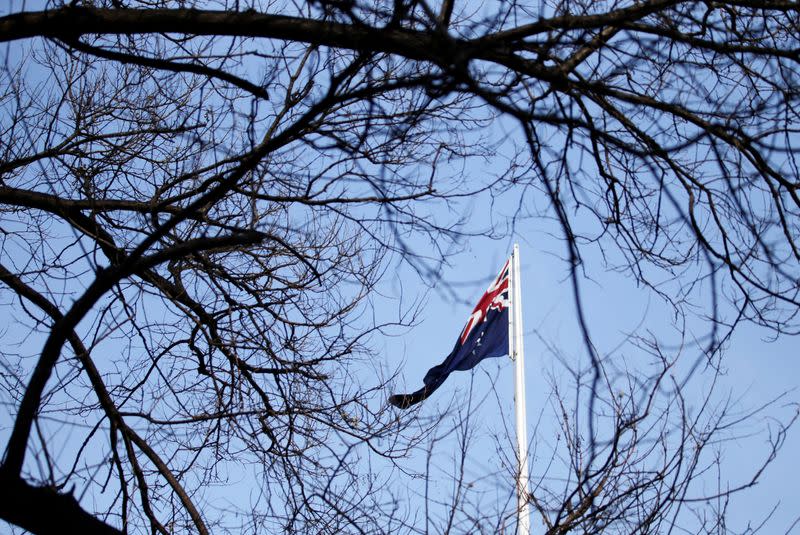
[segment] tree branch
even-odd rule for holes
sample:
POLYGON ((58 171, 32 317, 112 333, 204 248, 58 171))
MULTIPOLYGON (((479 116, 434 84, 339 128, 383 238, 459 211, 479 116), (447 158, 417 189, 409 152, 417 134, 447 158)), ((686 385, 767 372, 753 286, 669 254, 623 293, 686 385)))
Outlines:
POLYGON ((70 494, 62 494, 49 487, 38 487, 29 484, 14 474, 0 468, 0 517, 30 532, 42 535, 47 534, 62 534, 68 526, 68 531, 76 533, 95 535, 117 535, 123 533, 116 528, 99 520, 81 508, 77 500, 70 494))

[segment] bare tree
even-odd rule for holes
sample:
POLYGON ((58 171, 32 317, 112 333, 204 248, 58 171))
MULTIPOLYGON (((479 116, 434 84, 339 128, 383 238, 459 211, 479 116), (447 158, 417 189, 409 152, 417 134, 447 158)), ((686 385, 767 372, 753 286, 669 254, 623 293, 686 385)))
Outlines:
MULTIPOLYGON (((585 359, 566 354, 536 331, 549 349, 548 402, 539 406, 531 422, 533 461, 529 499, 532 508, 533 532, 551 535, 569 533, 791 533, 798 518, 779 492, 768 492, 772 503, 758 508, 749 503, 752 490, 777 458, 800 414, 788 392, 775 392, 771 398, 745 401, 740 391, 730 391, 719 354, 704 373, 696 373, 684 358, 691 345, 666 352, 654 338, 630 337, 598 361, 602 381, 593 384, 594 367, 585 359), (595 399, 596 412, 587 416, 583 400, 595 399), (726 460, 730 449, 744 449, 748 455, 726 460)), ((426 447, 424 465, 417 469, 419 514, 404 525, 412 533, 515 533, 518 513, 514 481, 518 470, 508 380, 474 369, 468 392, 456 394, 459 404, 449 416, 440 420, 426 447), (475 377, 484 375, 499 388, 488 389, 475 377), (505 421, 496 426, 485 422, 496 422, 505 415, 505 421)), ((498 364, 498 375, 508 375, 508 366, 498 364)), ((540 374, 544 365, 537 365, 533 374, 540 374)))
MULTIPOLYGON (((471 227, 460 217, 461 199, 516 197, 515 218, 552 219, 560 231, 589 366, 573 387, 585 390, 586 431, 571 434, 568 461, 574 472, 569 492, 532 496, 553 533, 600 530, 621 521, 654 531, 680 501, 686 454, 663 454, 654 477, 632 452, 679 414, 684 432, 696 427, 681 407, 681 386, 663 383, 672 362, 652 340, 643 345, 661 365, 621 401, 612 396, 617 377, 610 380, 584 315, 580 282, 588 249, 602 253, 606 268, 621 269, 686 315, 700 305, 710 327, 700 356, 712 362, 736 325, 748 320, 780 334, 797 332, 798 272, 798 10, 787 2, 521 2, 473 3, 323 1, 203 4, 158 2, 54 3, 39 12, 12 12, 0 18, 0 41, 6 43, 0 90, 0 181, 3 305, 14 326, 3 349, 3 401, 12 416, 0 477, 0 518, 40 533, 69 522, 85 531, 217 531, 239 526, 285 532, 390 531, 408 524, 376 493, 374 479, 359 479, 364 450, 392 458, 414 443, 387 440, 403 425, 383 402, 385 381, 368 372, 369 341, 385 327, 370 314, 375 288, 391 258, 401 258, 429 281, 463 235, 504 230, 471 227), (232 512, 213 506, 209 491, 238 463, 259 464, 265 483, 253 503, 232 512), (471 161, 504 153, 493 177, 470 174, 471 161), (508 125, 508 140, 480 136, 495 121, 508 125), (649 399, 668 385, 672 394, 657 411, 649 399), (646 419, 655 418, 648 433, 635 430, 646 419), (635 503, 635 516, 618 515, 635 503)), ((569 435, 571 411, 562 420, 569 435)))

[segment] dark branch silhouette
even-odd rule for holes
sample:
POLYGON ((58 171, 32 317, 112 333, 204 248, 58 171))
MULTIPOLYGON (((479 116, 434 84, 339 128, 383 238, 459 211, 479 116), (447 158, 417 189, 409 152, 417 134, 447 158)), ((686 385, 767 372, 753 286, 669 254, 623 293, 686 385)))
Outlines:
POLYGON ((9 415, 0 474, 0 518, 39 534, 67 525, 84 532, 414 532, 434 525, 442 531, 503 531, 514 523, 507 506, 479 513, 464 476, 471 416, 457 411, 448 435, 415 410, 400 415, 387 401, 405 408, 425 395, 386 400, 391 381, 374 343, 388 328, 414 325, 416 304, 403 302, 394 318, 378 320, 382 285, 399 264, 414 270, 422 281, 448 293, 441 267, 472 237, 502 238, 525 221, 544 221, 559 239, 584 350, 583 365, 568 368, 569 384, 553 380, 553 412, 563 437, 530 499, 548 532, 652 532, 695 514, 708 531, 723 529, 724 499, 755 484, 780 448, 793 417, 782 418, 752 479, 699 496, 691 493, 707 469, 711 441, 742 422, 709 394, 694 413, 685 400, 697 375, 716 380, 734 330, 749 322, 775 337, 800 332, 798 127, 800 59, 796 3, 780 1, 501 2, 476 8, 452 0, 334 1, 205 5, 115 1, 50 5, 44 12, 12 11, 0 18, 0 248, 4 314, 13 321, 5 336, 0 395, 9 415), (625 369, 595 346, 582 281, 603 270, 619 272, 667 306, 688 340, 687 317, 704 324, 688 366, 652 335, 634 332, 629 343, 649 359, 646 369, 625 369), (445 436, 461 436, 457 473, 442 521, 403 516, 395 507, 398 490, 379 484, 365 456, 376 456, 403 474, 402 458, 428 441, 428 459, 445 436), (252 466, 253 503, 225 509, 210 497, 231 471, 252 466), (473 202, 490 207, 484 217, 472 217, 473 202))

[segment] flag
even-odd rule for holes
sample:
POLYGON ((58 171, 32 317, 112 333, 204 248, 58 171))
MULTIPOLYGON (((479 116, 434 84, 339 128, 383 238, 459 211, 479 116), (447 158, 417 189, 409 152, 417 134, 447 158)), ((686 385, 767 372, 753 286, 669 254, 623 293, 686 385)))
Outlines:
POLYGON ((469 370, 484 358, 507 356, 509 348, 509 337, 510 279, 511 263, 510 258, 478 302, 460 334, 452 351, 442 363, 430 369, 423 379, 424 386, 416 392, 409 394, 392 395, 388 400, 392 405, 405 409, 429 397, 446 379, 453 370, 469 370))

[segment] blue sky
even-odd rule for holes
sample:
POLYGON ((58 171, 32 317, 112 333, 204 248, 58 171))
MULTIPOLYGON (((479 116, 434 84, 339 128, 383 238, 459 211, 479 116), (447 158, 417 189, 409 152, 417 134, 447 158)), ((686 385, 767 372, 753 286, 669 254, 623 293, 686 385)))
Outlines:
MULTIPOLYGON (((515 190, 497 198, 493 204, 485 197, 456 204, 456 214, 448 213, 441 206, 431 212, 438 217, 464 217, 471 228, 482 229, 495 222, 502 227, 511 216, 518 216, 502 239, 463 238, 458 254, 449 256, 438 277, 424 279, 397 258, 388 259, 387 274, 374 299, 376 315, 388 320, 396 317, 398 308, 421 302, 415 326, 372 336, 376 367, 402 374, 394 385, 399 391, 417 390, 427 369, 441 361, 452 347, 473 306, 516 242, 521 246, 529 424, 532 457, 530 466, 534 483, 547 474, 542 483, 557 485, 558 466, 553 467, 550 454, 560 439, 554 420, 559 416, 554 402, 553 385, 562 385, 564 398, 584 410, 585 397, 574 402, 565 368, 557 357, 575 366, 587 364, 587 354, 580 335, 558 227, 529 207, 544 206, 541 193, 515 190)), ((743 323, 725 347, 714 400, 732 400, 734 409, 743 415, 786 392, 786 396, 733 429, 719 449, 724 470, 721 479, 735 486, 743 482, 762 460, 777 421, 785 420, 796 410, 798 378, 797 337, 787 335, 771 341, 771 332, 743 323)), ((584 308, 593 340, 599 353, 635 369, 648 361, 637 349, 626 342, 630 333, 648 333, 672 349, 679 344, 679 327, 701 338, 709 327, 703 319, 709 303, 707 288, 700 287, 684 324, 663 300, 635 283, 628 275, 606 268, 597 249, 586 246, 581 282, 584 308)), ((418 418, 434 417, 442 408, 469 408, 472 412, 466 479, 490 506, 506 506, 513 495, 509 478, 513 423, 512 365, 505 357, 484 362, 472 372, 455 372, 440 390, 419 409, 418 418)), ((769 520, 764 533, 800 532, 794 524, 800 504, 795 488, 800 476, 800 469, 792 454, 800 448, 799 430, 792 429, 777 460, 764 472, 758 485, 735 496, 728 510, 735 530, 743 530, 749 521, 759 522, 777 502, 781 504, 769 520)), ((456 432, 437 443, 431 488, 436 499, 447 499, 453 491, 452 480, 458 464, 451 456, 461 446, 456 432)), ((509 161, 512 147, 503 144, 491 161, 457 162, 449 172, 465 172, 479 181, 509 161)), ((246 503, 257 481, 247 468, 226 474, 229 481, 246 483, 233 490, 225 485, 208 492, 237 503, 246 503)), ((413 512, 423 505, 417 481, 376 462, 378 477, 389 477, 410 489, 405 507, 413 512)), ((699 357, 699 345, 688 335, 676 370, 685 373, 699 357)), ((709 372, 701 367, 689 387, 695 405, 709 385, 709 372)), ((479 137, 502 139, 515 129, 500 120, 487 131, 473 133, 479 137)), ((427 454, 424 448, 400 462, 411 471, 423 471, 427 454)), ((432 244, 419 238, 411 243, 423 255, 432 244)), ((696 491, 718 484, 716 474, 709 474, 696 491)), ((431 514, 439 520, 446 507, 436 505, 431 514)), ((0 413, 2 426, 7 429, 10 414, 0 413)), ((367 382, 372 369, 366 366, 359 372, 367 382)), ((0 324, 11 324, 10 317, 0 317, 0 324)), ((455 424, 449 419, 443 429, 455 424)))
MULTIPOLYGON (((513 240, 521 243, 529 426, 532 477, 535 482, 549 467, 548 447, 557 431, 553 425, 552 386, 547 376, 564 374, 551 349, 555 348, 575 363, 585 358, 586 351, 580 339, 569 282, 565 280, 565 263, 556 257, 562 244, 543 233, 531 232, 524 223, 516 229, 516 237, 506 240, 475 240, 466 245, 465 252, 452 260, 442 277, 449 281, 476 281, 459 295, 474 302, 484 290, 485 282, 501 264, 513 240)), ((770 418, 789 418, 797 401, 797 338, 788 336, 769 342, 770 332, 745 324, 739 329, 725 349, 717 398, 733 397, 735 409, 744 413, 787 391, 775 407, 755 416, 735 431, 736 437, 721 446, 724 471, 722 477, 733 487, 744 482, 767 454, 770 418)), ((472 381, 473 398, 487 398, 474 424, 481 438, 471 452, 472 478, 490 486, 502 486, 502 478, 490 477, 507 468, 493 451, 495 442, 505 440, 507 450, 513 447, 513 402, 513 364, 506 358, 483 361, 473 372, 455 372, 435 395, 422 404, 421 414, 430 414, 449 403, 460 406, 467 402, 472 381)), ((665 341, 675 338, 670 308, 649 295, 622 274, 604 272, 597 258, 588 280, 583 281, 586 312, 593 338, 600 352, 614 350, 632 366, 638 361, 635 349, 624 346, 627 333, 650 329, 665 341)), ((428 298, 416 328, 405 336, 383 340, 388 362, 399 366, 409 391, 421 386, 421 379, 429 367, 440 362, 449 351, 473 306, 443 298, 435 289, 418 288, 428 298)), ((734 496, 728 511, 732 530, 744 530, 749 522, 759 523, 775 505, 779 506, 768 521, 765 533, 795 533, 799 528, 794 525, 800 501, 793 489, 800 472, 793 454, 800 446, 797 429, 792 429, 777 459, 767 469, 756 486, 734 496)), ((682 359, 693 362, 698 351, 689 344, 682 359)), ((694 379, 700 389, 707 387, 702 371, 694 379)), ((691 326, 698 333, 708 326, 696 319, 691 326)), ((534 534, 542 526, 534 519, 534 534)))

